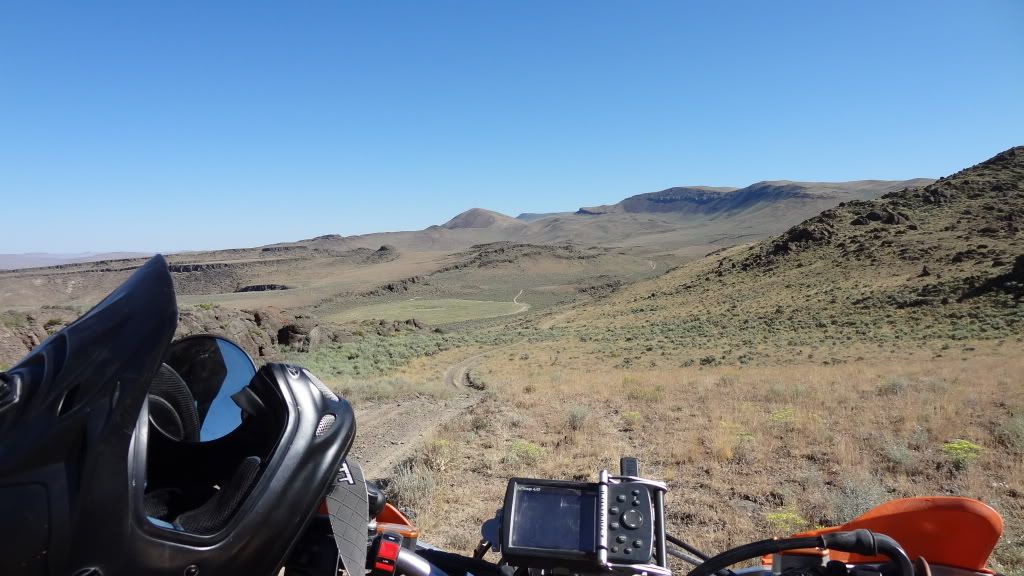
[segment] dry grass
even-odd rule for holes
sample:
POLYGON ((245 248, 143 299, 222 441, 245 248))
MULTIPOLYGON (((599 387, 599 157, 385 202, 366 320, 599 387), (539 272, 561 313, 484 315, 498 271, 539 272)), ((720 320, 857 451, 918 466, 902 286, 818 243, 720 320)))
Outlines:
POLYGON ((997 509, 1007 521, 1007 532, 993 560, 1004 571, 1022 570, 1021 539, 1024 535, 1024 468, 1014 439, 1024 405, 1024 356, 1019 348, 956 358, 933 359, 926 351, 898 360, 867 361, 828 366, 808 363, 777 366, 628 370, 589 366, 565 344, 528 349, 525 361, 518 355, 497 355, 478 368, 489 381, 488 398, 439 433, 445 449, 445 467, 431 471, 434 487, 419 520, 431 542, 466 550, 476 542, 476 526, 499 507, 507 478, 512 475, 591 479, 600 467, 612 467, 623 453, 640 456, 646 475, 670 481, 671 530, 711 551, 767 535, 842 522, 885 500, 913 495, 954 494, 980 498, 997 509), (962 439, 981 447, 965 462, 950 453, 949 445, 962 439))

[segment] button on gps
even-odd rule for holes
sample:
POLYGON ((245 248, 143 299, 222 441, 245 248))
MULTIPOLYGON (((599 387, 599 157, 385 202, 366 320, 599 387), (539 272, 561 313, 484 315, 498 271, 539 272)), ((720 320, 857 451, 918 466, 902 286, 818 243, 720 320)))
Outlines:
POLYGON ((638 510, 632 509, 623 513, 621 517, 621 522, 624 527, 631 529, 636 529, 643 525, 643 515, 638 510))

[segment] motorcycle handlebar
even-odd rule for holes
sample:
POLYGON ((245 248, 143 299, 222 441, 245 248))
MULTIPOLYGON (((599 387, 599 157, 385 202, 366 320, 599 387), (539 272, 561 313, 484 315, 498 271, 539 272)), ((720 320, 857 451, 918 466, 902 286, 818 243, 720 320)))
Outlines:
POLYGON ((412 550, 404 549, 400 549, 395 563, 395 576, 448 576, 446 572, 435 566, 412 550))

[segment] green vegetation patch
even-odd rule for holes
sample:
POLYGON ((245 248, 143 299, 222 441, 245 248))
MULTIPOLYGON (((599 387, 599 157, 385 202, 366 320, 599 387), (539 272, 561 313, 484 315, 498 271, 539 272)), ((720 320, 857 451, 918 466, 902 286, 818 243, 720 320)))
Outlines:
POLYGON ((946 443, 942 447, 943 452, 956 469, 965 469, 969 463, 978 457, 983 452, 983 447, 967 440, 961 439, 957 439, 946 443))
POLYGON ((13 311, 7 311, 5 312, 0 312, 0 325, 9 328, 22 328, 29 325, 29 318, 27 314, 13 311))
POLYGON ((466 345, 465 336, 431 333, 405 333, 391 336, 370 335, 353 342, 342 343, 325 346, 308 353, 291 352, 285 355, 285 359, 308 368, 314 373, 330 379, 341 377, 359 377, 383 375, 394 369, 405 365, 415 358, 433 355, 440 352, 466 345))
POLYGON ((515 466, 530 466, 535 465, 546 452, 543 447, 532 442, 521 440, 514 440, 508 447, 503 461, 508 464, 515 466))
POLYGON ((352 321, 372 319, 397 320, 415 319, 431 324, 446 324, 484 318, 501 317, 524 311, 525 305, 511 302, 485 301, 457 299, 431 299, 425 300, 415 299, 409 300, 369 305, 350 309, 333 315, 331 319, 337 321, 352 321))
POLYGON ((800 531, 808 526, 809 522, 804 518, 794 509, 786 509, 778 511, 766 513, 764 517, 773 534, 791 534, 800 531))

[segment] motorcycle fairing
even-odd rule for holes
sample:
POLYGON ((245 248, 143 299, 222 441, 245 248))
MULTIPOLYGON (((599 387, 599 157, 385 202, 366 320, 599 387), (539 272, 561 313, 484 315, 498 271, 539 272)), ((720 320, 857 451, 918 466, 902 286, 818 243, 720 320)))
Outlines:
MULTIPOLYGON (((931 564, 987 573, 986 563, 1002 533, 1004 524, 1002 517, 991 507, 977 500, 960 497, 916 497, 888 501, 840 526, 825 528, 793 535, 799 537, 859 529, 866 529, 887 535, 899 542, 911 559, 923 557, 931 564)), ((883 557, 867 557, 844 552, 830 551, 829 558, 849 563, 867 563, 884 561, 883 557)), ((771 564, 771 556, 762 559, 765 564, 771 564)))

